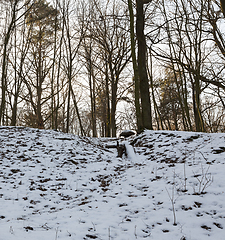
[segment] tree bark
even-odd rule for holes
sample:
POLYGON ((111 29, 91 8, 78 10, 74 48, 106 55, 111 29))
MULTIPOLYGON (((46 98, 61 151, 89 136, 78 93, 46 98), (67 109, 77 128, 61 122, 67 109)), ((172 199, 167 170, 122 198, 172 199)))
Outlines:
POLYGON ((132 0, 128 0, 128 4, 130 20, 130 31, 131 49, 132 60, 133 66, 134 76, 133 78, 134 82, 135 100, 136 117, 137 123, 137 132, 139 132, 143 129, 142 122, 141 112, 140 105, 140 87, 139 78, 137 61, 135 49, 135 43, 134 24, 134 15, 133 11, 132 0))
POLYGON ((225 0, 220 0, 221 5, 221 9, 223 13, 223 14, 225 18, 225 0))
POLYGON ((44 128, 44 124, 42 116, 41 102, 42 94, 42 84, 44 79, 43 72, 43 63, 42 48, 41 43, 39 43, 40 47, 39 45, 38 60, 37 78, 37 106, 36 111, 37 109, 37 116, 36 114, 37 120, 37 125, 39 129, 43 129, 44 128))
POLYGON ((142 111, 142 124, 143 122, 142 130, 147 129, 152 129, 152 125, 151 106, 149 88, 149 84, 146 65, 146 44, 144 32, 144 25, 145 21, 144 17, 143 2, 142 0, 136 0, 137 8, 136 30, 138 45, 138 67, 140 86, 141 103, 142 111))
MULTIPOLYGON (((22 54, 21 56, 19 65, 19 69, 17 69, 16 65, 18 61, 17 57, 17 53, 15 49, 15 67, 14 65, 15 71, 15 84, 14 88, 15 88, 14 96, 14 100, 12 109, 12 113, 11 126, 16 126, 17 118, 17 112, 19 95, 22 83, 22 76, 23 68, 27 51, 29 47, 29 41, 25 43, 25 35, 23 31, 22 44, 22 48, 21 50, 22 54)), ((16 31, 15 33, 15 44, 17 40, 16 35, 16 31)), ((16 47, 16 44, 15 45, 16 47)))
POLYGON ((89 83, 91 103, 91 119, 92 131, 92 135, 93 137, 97 137, 96 120, 96 114, 95 91, 95 81, 93 71, 92 54, 92 48, 91 41, 89 47, 85 46, 86 55, 87 67, 89 78, 89 83))
MULTIPOLYGON (((111 124, 110 117, 111 113, 110 109, 110 105, 109 88, 109 84, 108 67, 108 62, 109 61, 105 60, 106 67, 105 71, 106 83, 105 87, 106 87, 105 93, 106 97, 105 95, 106 101, 105 107, 106 109, 106 113, 105 134, 106 137, 110 137, 111 135, 111 124)), ((107 58, 107 55, 105 55, 105 58, 107 58)))

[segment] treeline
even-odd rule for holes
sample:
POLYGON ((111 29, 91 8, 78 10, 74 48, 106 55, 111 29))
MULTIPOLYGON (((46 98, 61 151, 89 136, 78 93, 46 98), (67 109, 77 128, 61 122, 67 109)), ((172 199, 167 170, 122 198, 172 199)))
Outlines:
POLYGON ((225 54, 225 17, 222 11, 224 1, 212 0, 102 0, 0 0, 0 62, 0 125, 20 125, 39 128, 54 129, 86 136, 116 136, 117 132, 125 128, 134 129, 139 132, 145 129, 161 129, 193 131, 220 132, 225 132, 225 82, 224 78, 225 54))

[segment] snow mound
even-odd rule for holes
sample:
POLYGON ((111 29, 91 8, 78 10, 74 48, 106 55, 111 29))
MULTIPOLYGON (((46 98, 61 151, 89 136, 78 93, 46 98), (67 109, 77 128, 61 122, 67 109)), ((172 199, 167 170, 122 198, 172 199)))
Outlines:
POLYGON ((127 157, 117 158, 117 150, 113 148, 105 148, 106 144, 116 145, 117 139, 111 138, 86 138, 49 130, 41 130, 19 127, 0 127, 0 240, 49 239, 77 240, 84 239, 108 239, 112 240, 135 239, 194 239, 198 240, 213 239, 224 240, 225 216, 225 134, 215 134, 163 131, 146 131, 139 135, 131 137, 124 142, 127 150, 127 157))

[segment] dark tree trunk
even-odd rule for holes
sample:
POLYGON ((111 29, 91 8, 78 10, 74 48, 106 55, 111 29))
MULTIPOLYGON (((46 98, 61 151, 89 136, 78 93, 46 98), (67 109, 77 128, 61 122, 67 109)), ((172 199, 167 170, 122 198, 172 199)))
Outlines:
POLYGON ((106 137, 110 137, 111 135, 111 129, 110 114, 110 105, 109 90, 109 83, 108 68, 108 64, 106 60, 106 92, 105 90, 106 94, 106 124, 105 135, 106 137))
POLYGON ((16 8, 18 1, 15 1, 13 6, 12 13, 12 18, 9 26, 4 38, 3 54, 2 67, 1 82, 2 96, 0 108, 0 123, 2 122, 5 110, 5 104, 6 98, 5 100, 6 90, 6 76, 7 68, 6 70, 7 64, 7 58, 8 54, 7 53, 7 49, 11 34, 15 26, 16 16, 16 8))
POLYGON ((134 24, 134 15, 133 11, 132 0, 128 0, 128 4, 130 19, 130 30, 131 48, 132 62, 133 64, 134 78, 135 104, 136 113, 137 127, 137 132, 139 132, 143 129, 142 125, 142 121, 140 105, 140 91, 139 78, 137 62, 135 48, 135 43, 134 24))
POLYGON ((142 111, 142 117, 143 129, 141 130, 148 129, 152 129, 152 123, 151 108, 150 97, 149 88, 149 84, 146 65, 146 44, 144 32, 144 18, 143 1, 141 0, 136 0, 137 6, 136 30, 138 45, 138 67, 140 86, 141 103, 142 111))
POLYGON ((43 129, 44 128, 44 124, 42 116, 41 104, 42 92, 42 84, 44 79, 43 72, 43 63, 42 48, 41 43, 39 47, 38 57, 38 61, 37 78, 37 109, 36 107, 37 111, 36 117, 37 119, 37 125, 39 129, 43 129))
POLYGON ((221 9, 223 13, 223 14, 225 18, 225 0, 220 0, 221 5, 221 9))
POLYGON ((91 106, 91 119, 92 131, 92 135, 93 137, 97 137, 96 120, 96 111, 95 94, 95 78, 93 72, 92 54, 92 46, 90 41, 90 45, 88 49, 86 45, 85 47, 86 55, 87 66, 89 77, 89 86, 90 90, 91 106))
POLYGON ((117 97, 117 80, 115 80, 115 83, 113 80, 112 85, 112 93, 111 108, 111 125, 112 133, 112 137, 116 137, 116 109, 117 99, 116 101, 117 97))

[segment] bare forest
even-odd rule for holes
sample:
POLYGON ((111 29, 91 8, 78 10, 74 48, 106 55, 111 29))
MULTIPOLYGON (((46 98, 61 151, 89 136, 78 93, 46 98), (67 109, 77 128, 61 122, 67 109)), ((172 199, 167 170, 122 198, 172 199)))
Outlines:
POLYGON ((224 1, 209 0, 76 0, 0 0, 0 125, 9 126, 24 126, 43 129, 53 129, 83 136, 100 137, 115 137, 122 129, 132 129, 140 132, 145 129, 164 130, 175 130, 205 132, 225 132, 225 26, 224 1))

